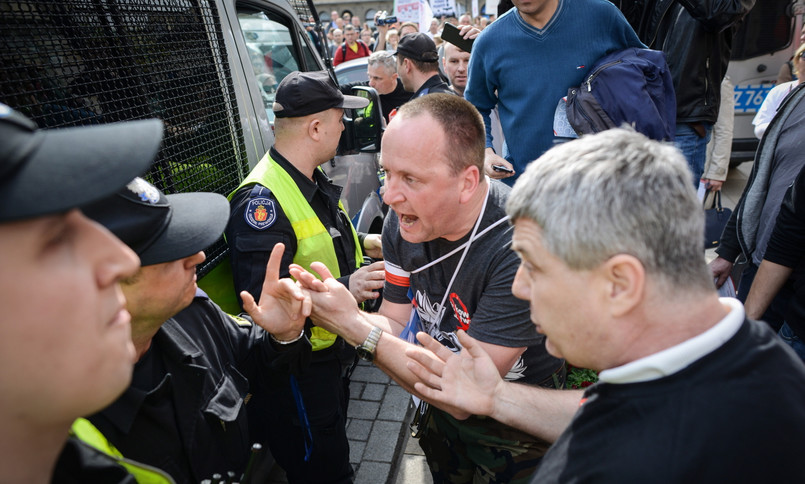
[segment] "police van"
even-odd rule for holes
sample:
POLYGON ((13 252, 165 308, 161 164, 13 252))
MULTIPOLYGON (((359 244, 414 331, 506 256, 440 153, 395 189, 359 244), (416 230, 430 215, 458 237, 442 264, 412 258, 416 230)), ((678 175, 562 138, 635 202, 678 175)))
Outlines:
MULTIPOLYGON (((235 189, 273 144, 273 103, 276 86, 289 72, 326 69, 313 38, 301 22, 316 14, 304 0, 153 0, 0 0, 0 101, 28 115, 43 129, 158 117, 165 122, 165 139, 148 178, 165 192, 212 191, 226 195, 235 189)), ((379 195, 378 155, 381 132, 380 109, 350 111, 337 156, 322 168, 343 188, 343 202, 358 231, 380 232, 385 210, 379 195)), ((228 257, 226 244, 222 241, 207 250, 207 262, 199 268, 201 277, 228 257)), ((377 94, 372 88, 357 88, 353 94, 367 97, 377 106, 377 94)))
POLYGON ((799 44, 799 37, 802 26, 802 15, 805 10, 805 0, 758 0, 737 31, 734 38, 731 60, 727 72, 735 88, 734 124, 731 165, 734 166, 744 161, 753 160, 759 141, 755 136, 752 120, 769 91, 774 87, 781 67, 790 60, 799 44))

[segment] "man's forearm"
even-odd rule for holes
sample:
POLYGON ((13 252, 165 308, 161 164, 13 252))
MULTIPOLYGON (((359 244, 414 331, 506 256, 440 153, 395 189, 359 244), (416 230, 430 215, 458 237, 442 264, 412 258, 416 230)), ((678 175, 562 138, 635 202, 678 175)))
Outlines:
POLYGON ((494 411, 489 416, 500 422, 513 427, 553 443, 568 426, 579 407, 583 392, 579 390, 554 390, 516 383, 506 382, 495 396, 494 405, 494 411))
POLYGON ((408 392, 420 396, 414 389, 414 382, 418 381, 416 377, 407 367, 406 349, 413 349, 427 352, 427 350, 416 346, 396 336, 398 324, 391 319, 381 315, 360 312, 356 321, 338 333, 349 345, 356 346, 362 344, 373 327, 379 327, 384 331, 376 347, 375 359, 373 363, 393 379, 408 392))
POLYGON ((746 316, 751 319, 758 319, 762 317, 771 302, 790 276, 793 269, 764 259, 758 269, 758 271, 754 279, 745 303, 746 316))

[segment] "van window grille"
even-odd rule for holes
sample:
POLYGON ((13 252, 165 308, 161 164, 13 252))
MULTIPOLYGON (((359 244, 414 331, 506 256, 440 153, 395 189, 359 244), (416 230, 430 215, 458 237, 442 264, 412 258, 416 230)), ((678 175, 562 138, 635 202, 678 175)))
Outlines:
MULTIPOLYGON (((42 128, 53 129, 64 127, 158 117, 165 122, 165 138, 157 159, 146 177, 167 193, 194 191, 211 191, 226 195, 235 188, 248 169, 231 74, 225 61, 226 55, 216 4, 205 0, 122 0, 14 1, 0 0, 0 101, 28 115, 42 128)), ((203 274, 226 255, 226 245, 221 240, 207 251, 207 263, 199 270, 203 274)))
MULTIPOLYGON (((794 37, 794 19, 790 11, 792 2, 788 0, 765 0, 756 4, 739 25, 733 40, 731 60, 743 60, 773 53, 788 47, 794 37)), ((776 76, 776 72, 772 74, 776 76)))

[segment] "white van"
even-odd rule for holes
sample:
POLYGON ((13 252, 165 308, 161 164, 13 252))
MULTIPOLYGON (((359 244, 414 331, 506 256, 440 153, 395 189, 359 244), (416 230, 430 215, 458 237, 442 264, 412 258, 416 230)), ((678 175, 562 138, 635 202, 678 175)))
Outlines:
MULTIPOLYGON (((226 195, 235 188, 273 144, 273 103, 275 87, 289 72, 321 70, 326 67, 303 23, 312 15, 307 1, 301 0, 229 0, 0 0, 0 101, 26 114, 44 129, 157 117, 164 121, 166 129, 162 147, 147 177, 164 192, 211 191, 226 195)), ((343 188, 343 203, 359 232, 380 232, 385 210, 379 196, 380 183, 377 158, 381 133, 380 109, 350 113, 376 118, 347 123, 338 156, 322 168, 343 188)), ((206 251, 208 258, 199 271, 201 277, 227 257, 227 246, 221 241, 206 251)), ((360 88, 360 94, 378 103, 377 94, 372 88, 360 88)))

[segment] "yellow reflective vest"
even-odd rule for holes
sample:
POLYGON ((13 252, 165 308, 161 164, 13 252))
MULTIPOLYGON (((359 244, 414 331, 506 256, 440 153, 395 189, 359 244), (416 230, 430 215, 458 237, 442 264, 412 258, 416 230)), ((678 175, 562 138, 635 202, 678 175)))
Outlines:
MULTIPOLYGON (((290 175, 267 154, 254 169, 229 196, 230 201, 235 193, 242 188, 250 185, 259 184, 269 189, 275 196, 281 208, 290 221, 297 240, 297 249, 292 261, 310 271, 311 262, 318 261, 324 263, 336 279, 341 276, 337 257, 331 236, 303 195, 290 175)), ((338 336, 314 325, 311 332, 311 342, 313 351, 321 350, 330 347, 338 336)), ((363 256, 358 236, 354 228, 350 223, 350 228, 354 239, 356 268, 360 266, 363 256)), ((339 209, 346 212, 340 200, 339 209)))
POLYGON ((78 418, 73 424, 71 428, 71 434, 88 445, 107 455, 117 463, 123 466, 135 479, 140 484, 175 484, 175 481, 166 473, 160 469, 131 460, 125 458, 105 437, 91 422, 82 418, 78 418))

